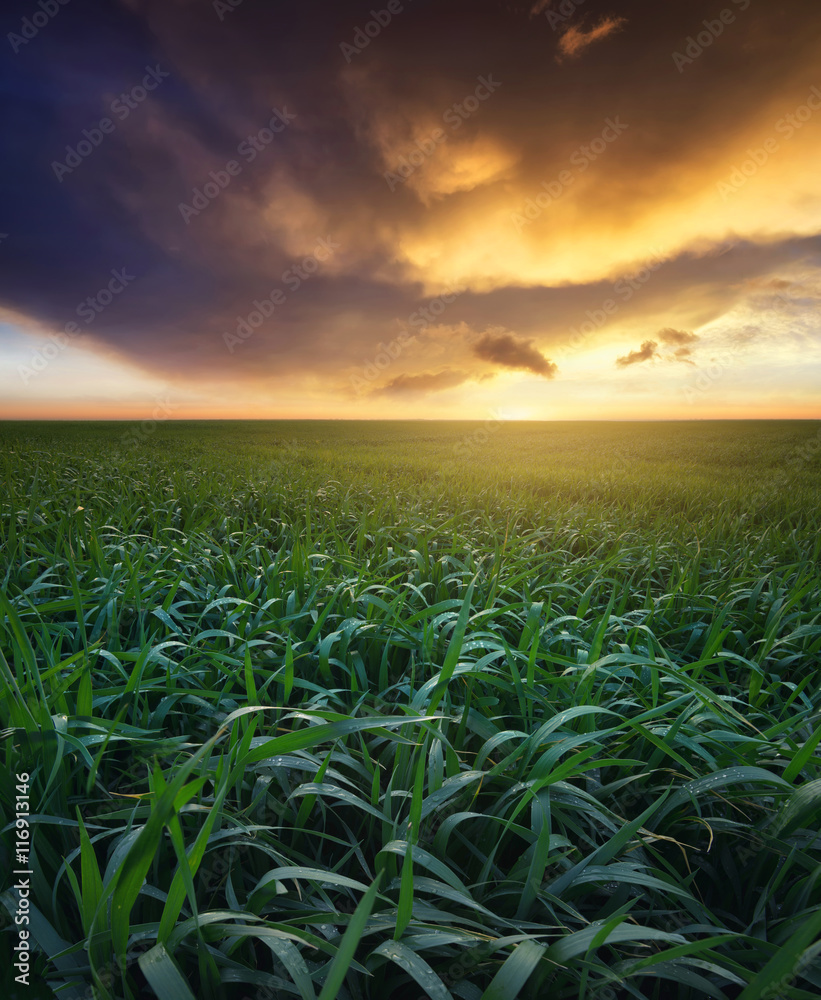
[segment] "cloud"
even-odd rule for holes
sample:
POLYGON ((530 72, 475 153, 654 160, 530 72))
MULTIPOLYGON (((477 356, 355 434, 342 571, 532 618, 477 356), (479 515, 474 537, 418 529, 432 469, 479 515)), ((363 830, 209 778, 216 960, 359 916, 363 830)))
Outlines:
POLYGON ((658 332, 658 338, 666 345, 677 348, 673 355, 669 356, 670 359, 684 363, 695 364, 691 359, 692 353, 692 345, 700 341, 700 337, 696 333, 670 328, 666 328, 658 332))
POLYGON ((659 360, 663 357, 659 350, 659 341, 664 344, 676 348, 673 354, 664 356, 666 360, 671 360, 691 364, 692 346, 701 339, 696 333, 671 328, 664 328, 656 335, 658 340, 648 340, 643 342, 640 349, 617 359, 616 364, 622 368, 647 361, 659 360))
POLYGON ((404 374, 397 376, 379 390, 380 393, 391 394, 425 394, 442 391, 456 387, 468 381, 470 377, 467 373, 458 370, 446 369, 436 373, 423 373, 415 375, 404 374))
POLYGON ((622 367, 627 367, 639 363, 659 358, 657 342, 648 340, 642 343, 640 350, 631 352, 625 356, 618 358, 616 362, 617 366, 622 367))
MULTIPOLYGON (((54 22, 7 68, 14 115, 0 137, 0 187, 10 194, 4 205, 0 304, 22 329, 61 331, 122 267, 136 278, 81 334, 87 350, 187 386, 212 387, 284 408, 303 393, 326 408, 391 407, 398 398, 365 393, 348 403, 348 377, 404 329, 418 339, 382 378, 395 392, 436 391, 461 372, 472 388, 480 375, 505 369, 552 378, 557 352, 567 347, 623 385, 627 382, 607 345, 654 340, 669 370, 701 345, 665 341, 657 330, 709 330, 757 324, 786 341, 817 322, 821 266, 821 209, 817 177, 818 131, 807 126, 782 144, 776 161, 724 202, 715 185, 773 133, 778 118, 795 110, 816 67, 821 8, 816 0, 757 6, 681 79, 670 56, 715 8, 715 0, 675 6, 643 0, 603 7, 589 1, 552 31, 553 20, 526 16, 534 2, 483 5, 482 17, 469 17, 474 0, 415 7, 348 61, 340 50, 368 15, 354 0, 322 0, 310 5, 246 4, 234 14, 199 17, 191 0, 127 0, 120 0, 100 19, 84 8, 54 22), (58 182, 52 167, 155 63, 172 75, 77 167, 58 182), (569 57, 622 26, 609 12, 631 19, 616 45, 598 47, 573 84, 544 47, 560 39, 569 57), (232 161, 243 169, 196 217, 184 219, 179 211, 232 161), (246 145, 270 120, 274 105, 298 118, 257 152, 246 145), (502 89, 475 110, 456 111, 490 70, 502 89), (282 304, 231 351, 225 346, 273 294, 282 304), (543 203, 563 175, 573 179, 523 230, 512 221, 531 202, 543 203), (393 191, 383 175, 413 153, 420 166, 393 191), (620 115, 629 130, 599 154, 605 121, 620 115), (610 298, 620 307, 605 329, 586 322, 610 298), (328 237, 340 247, 317 267, 310 255, 328 237), (554 94, 545 128, 537 95, 554 94), (433 149, 429 138, 438 128, 448 137, 433 149)), ((572 5, 556 0, 541 11, 566 12, 572 5)))
POLYGON ((602 40, 623 27, 627 22, 626 18, 609 16, 605 18, 597 25, 588 31, 574 26, 569 28, 562 36, 559 43, 560 51, 566 56, 572 58, 577 56, 588 47, 598 41, 602 40))
POLYGON ((677 330, 670 328, 665 328, 658 333, 659 339, 664 343, 673 346, 683 346, 693 344, 701 339, 695 333, 677 330))
MULTIPOLYGON (((495 378, 499 371, 485 371, 475 365, 475 359, 493 364, 498 368, 527 372, 549 379, 555 378, 559 367, 543 355, 534 345, 534 340, 520 337, 501 328, 491 329, 477 336, 463 324, 461 329, 453 331, 447 359, 452 364, 437 371, 400 374, 376 390, 376 395, 412 396, 441 392, 471 382, 486 382, 495 378)), ((438 345, 443 346, 444 342, 440 340, 438 345)))
POLYGON ((473 354, 479 358, 512 369, 528 371, 549 379, 555 378, 559 367, 543 355, 533 345, 534 341, 518 337, 510 333, 489 331, 480 336, 473 344, 473 354))

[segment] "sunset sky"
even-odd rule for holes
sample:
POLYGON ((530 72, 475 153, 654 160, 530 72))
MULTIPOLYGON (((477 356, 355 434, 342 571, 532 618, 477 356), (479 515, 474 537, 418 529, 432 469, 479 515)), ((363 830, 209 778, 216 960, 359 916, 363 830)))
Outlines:
POLYGON ((821 3, 809 0, 379 0, 285 3, 268 0, 14 0, 3 5, 0 243, 0 418, 103 417, 682 419, 821 416, 821 3))

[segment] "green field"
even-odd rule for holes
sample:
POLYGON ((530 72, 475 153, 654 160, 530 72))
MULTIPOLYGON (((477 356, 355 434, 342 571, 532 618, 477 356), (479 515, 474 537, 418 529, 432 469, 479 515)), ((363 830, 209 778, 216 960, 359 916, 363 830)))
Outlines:
POLYGON ((518 424, 392 423, 1 424, 0 803, 3 814, 0 964, 15 996, 244 1000, 450 1000, 813 998, 821 993, 821 617, 821 438, 818 423, 518 424), (13 891, 15 798, 19 772, 30 775, 32 986, 16 993, 10 963, 19 898, 13 891))

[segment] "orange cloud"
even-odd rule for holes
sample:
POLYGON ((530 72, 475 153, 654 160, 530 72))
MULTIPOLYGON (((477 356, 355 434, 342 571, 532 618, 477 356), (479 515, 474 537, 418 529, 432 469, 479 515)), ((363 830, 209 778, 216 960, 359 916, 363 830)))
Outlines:
POLYGON ((562 36, 559 43, 560 51, 567 57, 575 57, 595 42, 602 40, 623 27, 627 22, 627 18, 615 17, 607 17, 593 28, 588 31, 575 27, 569 28, 562 36))
POLYGON ((616 362, 617 366, 622 367, 627 367, 639 363, 652 360, 658 357, 658 346, 657 342, 648 340, 642 343, 640 350, 631 352, 625 356, 619 357, 616 362))
POLYGON ((699 340, 699 336, 692 332, 678 330, 670 328, 666 328, 660 331, 658 335, 662 342, 669 345, 682 346, 693 344, 699 340))

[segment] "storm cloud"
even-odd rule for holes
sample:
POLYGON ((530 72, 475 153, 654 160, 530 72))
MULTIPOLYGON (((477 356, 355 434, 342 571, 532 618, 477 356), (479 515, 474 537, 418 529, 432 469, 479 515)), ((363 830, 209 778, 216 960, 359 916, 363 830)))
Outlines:
MULTIPOLYGON (((695 65, 680 73, 672 57, 716 10, 709 2, 662 7, 648 0, 566 5, 494 0, 406 4, 374 35, 369 7, 346 0, 284 6, 249 0, 227 10, 180 0, 73 0, 30 39, 21 34, 31 3, 13 0, 3 9, 9 48, 0 73, 7 100, 0 173, 5 198, 0 223, 0 320, 15 338, 64 337, 127 371, 235 398, 330 400, 351 415, 377 394, 350 403, 350 378, 399 337, 403 346, 382 379, 384 395, 412 398, 424 377, 438 398, 457 400, 485 374, 514 373, 551 380, 551 394, 567 373, 559 351, 609 351, 608 344, 654 342, 684 361, 697 342, 669 340, 651 331, 692 332, 705 345, 714 331, 750 323, 768 288, 814 288, 821 261, 821 203, 815 195, 818 129, 789 124, 817 83, 821 9, 811 0, 741 10, 695 65), (88 313, 116 271, 134 275, 124 292, 88 313), (740 170, 772 136, 779 142, 768 169, 740 170), (629 126, 612 143, 600 140, 608 118, 629 126), (384 175, 400 170, 404 182, 390 185, 384 175), (463 326, 472 333, 462 341, 448 332, 463 326)), ((817 337, 817 295, 794 294, 770 326, 773 337, 817 337)), ((11 400, 36 400, 39 384, 15 379, 11 400)), ((621 368, 647 360, 641 348, 618 359, 621 368)))

